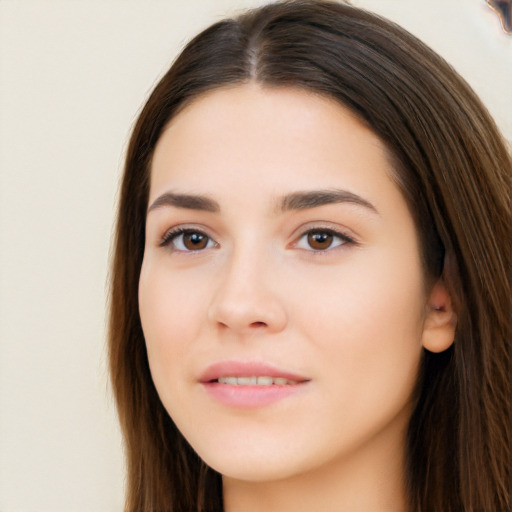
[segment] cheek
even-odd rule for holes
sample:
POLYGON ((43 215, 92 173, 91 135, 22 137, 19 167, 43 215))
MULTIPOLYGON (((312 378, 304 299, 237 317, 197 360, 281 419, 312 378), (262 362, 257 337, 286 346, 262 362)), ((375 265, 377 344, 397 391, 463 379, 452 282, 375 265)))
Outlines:
POLYGON ((323 282, 322 287, 310 286, 297 296, 308 297, 308 308, 296 302, 297 311, 302 308, 302 314, 295 316, 303 319, 303 329, 307 329, 309 342, 317 348, 316 352, 323 360, 322 365, 333 389, 338 389, 341 402, 347 400, 347 406, 353 407, 354 403, 348 403, 356 396, 361 397, 361 409, 369 404, 366 400, 385 406, 393 407, 404 403, 409 397, 415 382, 422 350, 421 341, 424 305, 423 285, 421 268, 417 258, 402 259, 394 253, 389 254, 380 253, 379 258, 362 261, 358 259, 334 272, 330 269, 330 275, 316 282, 323 282))
MULTIPOLYGON (((358 339, 362 343, 374 344, 388 335, 393 335, 401 339, 415 333, 417 338, 420 335, 424 312, 423 282, 420 267, 414 261, 409 263, 409 269, 391 256, 387 259, 383 256, 379 258, 369 258, 365 261, 356 260, 337 269, 327 268, 319 272, 316 268, 310 277, 304 270, 300 280, 289 278, 287 282, 298 283, 289 293, 289 297, 296 298, 293 305, 298 317, 305 315, 313 331, 321 332, 325 328, 344 339, 358 339)), ((318 336, 318 343, 322 343, 322 336, 318 336)))
POLYGON ((164 382, 171 380, 180 374, 181 364, 186 354, 192 340, 196 338, 201 325, 202 309, 202 296, 200 287, 189 285, 180 273, 172 273, 160 263, 155 263, 150 260, 143 263, 139 284, 139 308, 142 326, 146 343, 149 363, 152 375, 158 390, 164 382))

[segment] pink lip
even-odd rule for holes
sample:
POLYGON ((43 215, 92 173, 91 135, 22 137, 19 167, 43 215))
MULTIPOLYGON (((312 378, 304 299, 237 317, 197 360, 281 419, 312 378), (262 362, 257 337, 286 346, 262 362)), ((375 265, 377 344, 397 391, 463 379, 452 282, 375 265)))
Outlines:
POLYGON ((199 378, 199 382, 206 383, 216 380, 220 377, 234 376, 239 377, 262 376, 267 376, 275 378, 284 378, 295 381, 302 382, 309 380, 303 376, 279 369, 271 365, 265 363, 249 361, 238 361, 226 360, 208 366, 199 378))
POLYGON ((256 362, 228 361, 221 361, 210 366, 201 374, 199 381, 208 393, 217 401, 226 406, 246 409, 266 406, 302 391, 309 380, 303 376, 286 371, 264 363, 256 362), (296 382, 295 384, 259 386, 244 386, 224 384, 216 381, 220 377, 228 377, 230 376, 242 377, 259 376, 266 376, 276 378, 283 378, 296 382))

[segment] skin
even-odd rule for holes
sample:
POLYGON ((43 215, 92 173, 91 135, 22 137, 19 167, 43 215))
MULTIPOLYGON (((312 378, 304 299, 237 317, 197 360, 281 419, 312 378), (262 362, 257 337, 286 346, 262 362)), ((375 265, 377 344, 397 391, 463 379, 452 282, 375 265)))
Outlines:
POLYGON ((147 218, 146 244, 139 289, 140 312, 152 376, 162 402, 182 433, 205 462, 223 475, 225 511, 405 511, 403 475, 404 437, 411 411, 411 398, 423 347, 441 351, 453 341, 453 321, 448 296, 441 282, 426 290, 416 229, 403 196, 392 179, 393 171, 381 140, 346 109, 328 99, 304 91, 247 84, 211 92, 195 100, 171 121, 156 147, 152 165, 149 206, 165 193, 202 195, 217 201, 218 212, 163 203, 150 209, 147 218), (229 407, 214 400, 198 380, 207 365, 226 359, 241 361, 261 361, 308 378, 298 393, 267 406, 247 409, 229 407), (372 206, 345 201, 300 209, 281 209, 282 197, 297 192, 335 189, 351 192, 372 206), (169 230, 180 226, 207 235, 205 248, 191 252, 180 235, 161 243, 169 230), (319 250, 308 243, 307 233, 313 229, 337 231, 354 242, 333 236, 330 248, 319 250))

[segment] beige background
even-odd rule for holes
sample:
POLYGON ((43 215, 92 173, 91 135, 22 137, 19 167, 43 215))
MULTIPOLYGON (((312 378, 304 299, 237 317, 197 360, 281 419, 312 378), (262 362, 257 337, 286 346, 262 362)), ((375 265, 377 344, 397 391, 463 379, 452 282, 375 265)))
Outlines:
MULTIPOLYGON (((113 405, 109 396, 105 357, 105 289, 108 255, 117 184, 129 130, 145 97, 186 40, 202 27, 236 9, 264 3, 250 0, 0 0, 0 512, 97 512, 122 510, 122 449, 113 405)), ((374 9, 403 24, 451 61, 482 97, 508 137, 512 140, 512 39, 502 33, 497 19, 482 0, 353 0, 354 4, 374 9)))

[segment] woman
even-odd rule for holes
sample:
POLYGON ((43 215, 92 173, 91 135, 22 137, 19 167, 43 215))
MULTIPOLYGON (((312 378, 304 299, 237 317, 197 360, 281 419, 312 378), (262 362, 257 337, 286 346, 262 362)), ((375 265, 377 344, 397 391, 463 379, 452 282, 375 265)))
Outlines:
POLYGON ((126 444, 128 471, 126 511, 332 510, 493 511, 510 510, 510 280, 510 156, 492 119, 470 88, 444 61, 407 32, 382 19, 348 5, 329 2, 302 1, 273 4, 213 25, 191 41, 152 93, 135 126, 129 146, 121 192, 112 275, 110 334, 111 375, 126 444))

